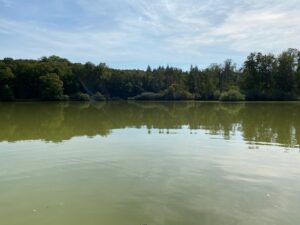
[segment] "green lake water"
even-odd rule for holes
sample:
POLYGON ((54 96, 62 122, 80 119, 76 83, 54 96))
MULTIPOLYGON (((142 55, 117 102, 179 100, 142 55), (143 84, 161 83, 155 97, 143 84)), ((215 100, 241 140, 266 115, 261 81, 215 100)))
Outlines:
POLYGON ((300 225, 300 103, 237 103, 233 104, 190 102, 105 102, 101 103, 0 103, 0 225, 200 225, 300 225))

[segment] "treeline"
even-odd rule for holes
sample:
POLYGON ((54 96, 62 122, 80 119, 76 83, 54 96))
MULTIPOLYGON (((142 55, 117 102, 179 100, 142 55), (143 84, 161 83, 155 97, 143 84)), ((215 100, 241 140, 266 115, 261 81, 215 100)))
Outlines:
POLYGON ((94 100, 98 101, 120 99, 149 100, 215 100, 230 101, 253 100, 292 100, 299 99, 300 93, 300 52, 295 49, 289 49, 276 56, 272 54, 252 53, 248 56, 242 68, 238 68, 231 60, 226 60, 223 65, 214 64, 204 69, 193 66, 187 71, 167 66, 154 69, 148 67, 146 71, 140 70, 119 70, 110 68, 102 63, 98 65, 89 62, 84 64, 78 63, 72 63, 66 59, 56 56, 44 57, 38 60, 27 60, 7 58, 0 60, 0 100, 4 101, 21 100, 70 100, 85 101, 94 100))

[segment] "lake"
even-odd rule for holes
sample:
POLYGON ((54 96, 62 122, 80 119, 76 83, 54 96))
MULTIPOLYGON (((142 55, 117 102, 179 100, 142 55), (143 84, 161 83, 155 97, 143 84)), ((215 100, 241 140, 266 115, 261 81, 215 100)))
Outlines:
POLYGON ((200 225, 270 225, 298 225, 300 221, 300 103, 232 103, 170 102, 127 102, 67 103, 0 103, 0 224, 7 225, 200 225))

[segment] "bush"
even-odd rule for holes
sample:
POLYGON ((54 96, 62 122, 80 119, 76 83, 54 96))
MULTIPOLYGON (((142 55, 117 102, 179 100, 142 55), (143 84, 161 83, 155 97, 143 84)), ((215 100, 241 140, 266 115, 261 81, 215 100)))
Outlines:
POLYGON ((99 92, 95 93, 92 97, 92 99, 95 101, 105 101, 106 100, 105 96, 104 96, 99 92))
POLYGON ((157 93, 149 92, 145 92, 130 99, 137 100, 191 100, 195 99, 195 96, 189 92, 185 90, 177 85, 174 84, 162 92, 157 93))
POLYGON ((167 89, 163 92, 163 99, 166 100, 191 100, 195 99, 195 96, 189 92, 185 90, 177 85, 173 84, 167 89))
POLYGON ((191 100, 195 99, 195 95, 192 94, 183 87, 175 84, 172 84, 165 92, 165 98, 168 98, 168 100, 191 100))
POLYGON ((60 98, 61 101, 69 101, 70 99, 71 98, 67 95, 62 95, 60 98))
POLYGON ((157 100, 162 99, 163 94, 161 93, 145 92, 141 93, 141 94, 134 97, 128 99, 135 100, 157 100))
POLYGON ((231 89, 227 91, 222 93, 220 96, 220 100, 223 101, 241 101, 245 100, 245 96, 243 94, 242 95, 238 89, 231 89))
POLYGON ((71 100, 76 101, 90 101, 90 96, 88 94, 79 92, 79 93, 76 94, 71 97, 71 100))

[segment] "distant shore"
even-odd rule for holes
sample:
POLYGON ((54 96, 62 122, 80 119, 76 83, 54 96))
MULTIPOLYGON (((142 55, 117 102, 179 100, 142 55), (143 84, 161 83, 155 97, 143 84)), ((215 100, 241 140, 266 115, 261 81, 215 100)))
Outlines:
POLYGON ((251 53, 245 61, 242 67, 238 68, 231 60, 227 60, 222 64, 213 64, 206 68, 191 67, 189 71, 184 71, 178 68, 167 66, 152 69, 149 65, 146 70, 127 70, 113 69, 102 63, 96 65, 92 63, 73 63, 66 59, 57 56, 43 57, 37 60, 4 58, 0 63, 0 101, 23 101, 23 99, 32 101, 36 99, 44 101, 89 101, 122 100, 175 101, 182 100, 221 101, 225 102, 242 101, 281 101, 300 100, 300 52, 296 49, 289 49, 278 55, 257 53, 251 53))

